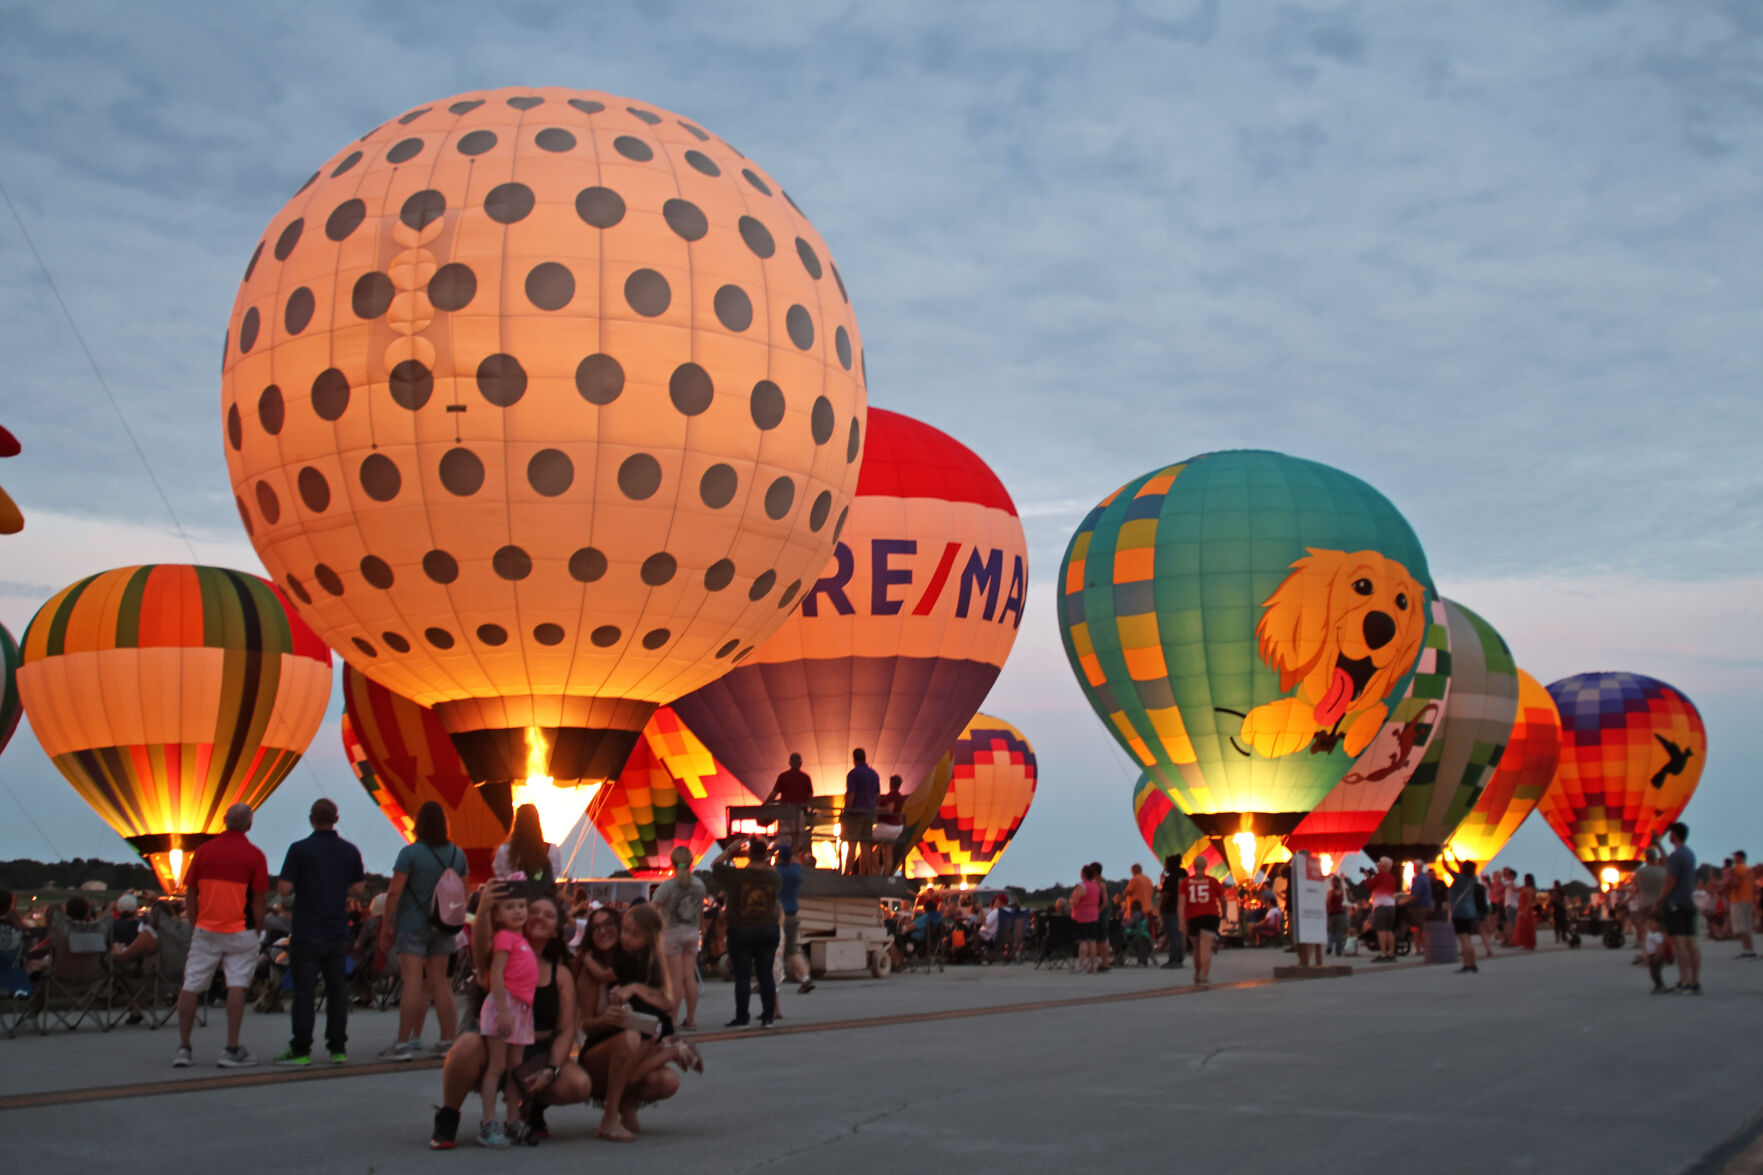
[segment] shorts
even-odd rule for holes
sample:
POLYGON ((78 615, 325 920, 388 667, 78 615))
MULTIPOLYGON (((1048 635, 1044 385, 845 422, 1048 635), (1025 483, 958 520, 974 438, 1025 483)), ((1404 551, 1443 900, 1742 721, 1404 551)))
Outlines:
POLYGON ((426 958, 447 957, 454 953, 457 933, 445 931, 426 923, 420 930, 403 926, 397 928, 394 943, 394 953, 426 958))
POLYGON ((1731 928, 1734 933, 1751 932, 1754 928, 1754 903, 1731 903, 1729 920, 1731 928))
POLYGON ((1477 922, 1475 918, 1452 917, 1452 924, 1454 932, 1459 936, 1470 937, 1476 934, 1477 922))
POLYGON ((1220 916, 1215 914, 1189 916, 1186 925, 1188 934, 1197 935, 1203 932, 1208 932, 1215 936, 1219 933, 1220 925, 1220 916))
POLYGON ((691 927, 678 927, 665 930, 662 940, 662 955, 667 958, 696 955, 699 951, 701 946, 700 931, 691 927))
POLYGON ((842 814, 841 821, 842 836, 848 841, 869 841, 873 839, 876 815, 873 811, 847 811, 842 814))
POLYGON ((1431 912, 1431 907, 1410 904, 1399 908, 1403 911, 1406 922, 1416 928, 1422 928, 1429 919, 1431 912))
POLYGON ((1664 909, 1664 922, 1667 935, 1680 938, 1692 938, 1696 936, 1696 912, 1693 906, 1686 905, 1682 906, 1666 905, 1664 909))
POLYGON ((223 970, 226 988, 248 988, 254 979, 259 953, 259 936, 257 931, 249 929, 227 933, 198 928, 193 931, 187 955, 184 976, 184 991, 204 992, 210 985, 217 969, 223 970))
POLYGON ((1102 942, 1104 938, 1102 923, 1098 920, 1090 922, 1075 922, 1076 940, 1080 942, 1102 942))
POLYGON ((799 915, 786 913, 783 919, 783 940, 782 957, 787 959, 799 952, 799 915))
POLYGON ((528 1003, 524 1003, 509 996, 507 1004, 508 1013, 505 1026, 498 1017, 495 998, 491 995, 484 999, 479 1018, 481 1035, 488 1039, 498 1038, 501 1034, 498 1029, 506 1028, 506 1042, 515 1045, 532 1045, 535 1040, 535 1033, 532 1006, 528 1003))
POLYGON ((1376 932, 1391 932, 1395 930, 1397 908, 1392 905, 1387 906, 1374 906, 1372 912, 1372 929, 1376 932))

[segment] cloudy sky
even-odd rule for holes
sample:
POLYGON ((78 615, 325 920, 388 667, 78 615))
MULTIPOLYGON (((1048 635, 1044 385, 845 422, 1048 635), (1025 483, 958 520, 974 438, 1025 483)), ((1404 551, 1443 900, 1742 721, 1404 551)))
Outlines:
MULTIPOLYGON (((256 568, 232 508, 223 458, 216 353, 240 274, 265 224, 322 159, 390 115, 462 90, 513 84, 581 86, 645 100, 704 123, 781 178, 833 249, 861 320, 874 403, 921 417, 965 441, 997 468, 1024 513, 1036 584, 1018 647, 986 708, 1021 725, 1040 748, 1041 795, 997 879, 1039 885, 1099 856, 1112 874, 1148 857, 1129 818, 1132 772, 1078 693, 1057 643, 1050 586, 1065 540, 1086 509, 1132 475, 1210 448, 1269 447, 1339 465, 1382 488, 1415 524, 1442 590, 1486 615, 1542 681, 1589 669, 1630 668, 1675 682, 1702 707, 1713 749, 1690 819, 1705 856, 1763 842, 1746 742, 1763 698, 1763 225, 1763 11, 1750 1, 1465 0, 1450 4, 993 3, 473 4, 35 4, 0 2, 0 178, 14 211, 0 210, 0 419, 27 447, 0 475, 28 515, 26 534, 0 542, 0 620, 19 633, 41 600, 81 574, 147 559, 200 559, 256 568)), ((127 855, 126 846, 76 800, 23 728, 0 764, 0 855, 127 855)), ((343 800, 347 830, 388 861, 396 840, 355 786, 337 744, 334 719, 261 818, 265 841, 280 846, 320 789, 343 800)), ((1571 875, 1568 855, 1541 825, 1524 829, 1504 860, 1548 878, 1571 875)))

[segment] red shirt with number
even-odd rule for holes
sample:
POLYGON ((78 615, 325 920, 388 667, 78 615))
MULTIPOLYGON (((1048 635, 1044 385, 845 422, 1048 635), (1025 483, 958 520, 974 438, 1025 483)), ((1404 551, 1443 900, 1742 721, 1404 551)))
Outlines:
POLYGON ((1186 877, 1182 882, 1182 893, 1186 903, 1185 917, 1190 918, 1209 915, 1222 916, 1222 886, 1216 879, 1202 875, 1186 877))

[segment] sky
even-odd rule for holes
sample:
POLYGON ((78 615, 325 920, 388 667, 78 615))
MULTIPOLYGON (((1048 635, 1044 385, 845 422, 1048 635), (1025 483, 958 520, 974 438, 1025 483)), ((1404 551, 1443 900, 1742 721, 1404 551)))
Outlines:
MULTIPOLYGON (((989 461, 1011 491, 1027 527, 1033 588, 1017 647, 984 708, 1023 728, 1039 751, 1040 793, 993 881, 1042 886, 1100 858, 1111 877, 1150 857, 1131 819, 1132 768, 1083 700, 1058 643, 1051 590, 1065 542, 1087 509, 1133 475, 1213 448, 1266 447, 1334 464, 1381 488, 1414 524, 1441 590, 1487 617, 1538 679, 1623 668, 1670 680, 1699 705, 1710 732, 1707 771, 1686 816, 1706 857, 1763 841, 1745 741, 1763 696, 1763 221, 1763 9, 1750 2, 1475 0, 1412 7, 1367 3, 743 3, 464 4, 42 5, 0 0, 0 179, 12 210, 0 210, 0 419, 26 446, 0 473, 29 525, 0 544, 0 620, 18 634, 47 596, 82 575, 132 562, 200 560, 259 570, 229 499, 215 357, 240 274, 265 224, 321 160, 386 117, 460 91, 504 85, 573 85, 644 100, 703 123, 781 179, 835 254, 863 330, 871 401, 942 427, 989 461)), ((0 763, 0 856, 128 857, 128 847, 77 800, 23 727, 0 763)), ((303 831, 305 806, 322 791, 343 804, 343 829, 384 865, 398 842, 355 783, 336 739, 337 699, 306 760, 259 815, 260 838, 275 849, 303 831)), ((1530 821, 1500 860, 1546 881, 1577 869, 1546 826, 1530 821)))

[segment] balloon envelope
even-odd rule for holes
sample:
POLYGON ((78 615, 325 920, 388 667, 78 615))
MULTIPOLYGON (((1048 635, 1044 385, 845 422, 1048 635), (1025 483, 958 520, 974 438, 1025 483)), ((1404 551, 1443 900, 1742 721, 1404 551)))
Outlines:
POLYGON ((1033 748, 1021 731, 1006 722, 978 713, 956 740, 951 752, 952 775, 938 812, 908 855, 906 876, 926 879, 957 877, 971 883, 983 879, 996 864, 1028 813, 1037 785, 1037 763, 1033 748))
POLYGON ((917 787, 976 711, 1004 664, 1020 624, 1027 582, 1025 535, 1009 495, 990 468, 960 442, 910 417, 873 408, 857 497, 832 561, 809 590, 798 613, 749 660, 674 704, 681 717, 756 794, 767 795, 792 752, 800 753, 817 795, 842 796, 853 749, 862 748, 882 778, 899 773, 907 790, 917 787))
POLYGON ((1493 860, 1535 808, 1554 777, 1561 753, 1561 721, 1556 705, 1546 689, 1532 676, 1521 669, 1517 671, 1519 691, 1516 722, 1496 769, 1475 804, 1450 838, 1449 851, 1458 860, 1485 864, 1493 860))
POLYGON ((323 718, 331 687, 331 653, 268 583, 252 575, 220 568, 168 564, 121 568, 89 577, 59 592, 40 609, 26 630, 17 685, 39 743, 82 798, 147 860, 168 893, 180 887, 189 852, 223 828, 224 811, 234 803, 262 804, 298 762, 323 718))
POLYGON ((719 840, 729 834, 727 812, 730 807, 752 805, 756 798, 728 768, 716 759, 705 745, 685 724, 672 707, 664 706, 656 711, 644 729, 644 741, 650 753, 664 765, 686 805, 712 838, 719 840))
POLYGON ((621 863, 634 876, 648 878, 664 877, 671 873, 670 855, 676 847, 685 846, 691 853, 694 865, 715 841, 710 825, 700 821, 686 801, 684 789, 646 739, 641 740, 618 778, 607 783, 588 807, 589 818, 621 863))
POLYGON ((23 711, 16 683, 16 673, 21 660, 20 650, 9 631, 0 624, 0 753, 4 751, 14 734, 23 711))
POLYGON ((1553 782, 1538 807, 1559 837, 1595 875, 1605 863, 1629 869, 1641 862, 1646 846, 1683 812, 1701 776, 1707 753, 1706 731, 1695 705, 1675 687, 1647 676, 1622 671, 1575 675, 1547 686, 1559 712, 1562 727, 1560 759, 1553 782))
POLYGON ((1183 815, 1156 780, 1149 775, 1141 774, 1133 793, 1134 817, 1142 837, 1160 864, 1173 855, 1184 863, 1207 845, 1207 838, 1193 822, 1183 815))
POLYGON ((226 459, 241 519, 265 564, 320 635, 356 669, 440 716, 477 781, 505 781, 539 774, 577 781, 615 776, 655 706, 716 677, 769 637, 831 555, 835 528, 855 489, 865 418, 861 341, 841 277, 823 241, 770 175, 718 137, 665 110, 603 93, 548 87, 480 91, 422 105, 341 147, 272 219, 245 269, 225 334, 221 403, 226 459))

